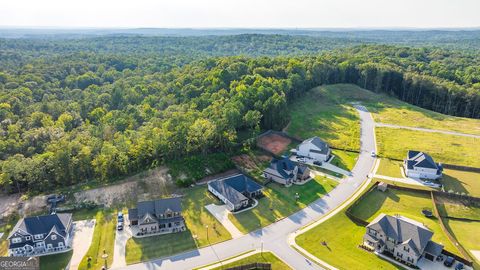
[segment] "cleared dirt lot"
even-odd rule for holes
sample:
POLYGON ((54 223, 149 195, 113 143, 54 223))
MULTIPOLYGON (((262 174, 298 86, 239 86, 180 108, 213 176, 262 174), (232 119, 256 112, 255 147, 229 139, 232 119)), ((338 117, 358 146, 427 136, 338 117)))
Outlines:
POLYGON ((288 138, 277 134, 267 134, 262 136, 258 139, 257 144, 259 147, 277 155, 281 154, 287 150, 289 145, 292 141, 288 138))

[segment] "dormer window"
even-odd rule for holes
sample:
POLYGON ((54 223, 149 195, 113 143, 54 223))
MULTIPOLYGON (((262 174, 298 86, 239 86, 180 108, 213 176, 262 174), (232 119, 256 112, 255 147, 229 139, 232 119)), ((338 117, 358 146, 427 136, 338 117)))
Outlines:
POLYGON ((53 234, 52 236, 51 234, 51 239, 54 240, 58 239, 57 238, 57 236, 53 234))
POLYGON ((26 240, 28 241, 31 240, 31 236, 26 236, 26 240))
POLYGON ((43 238, 43 235, 41 234, 36 234, 35 236, 34 234, 34 239, 37 240, 39 240, 43 238))
POLYGON ((21 238, 19 237, 15 237, 17 238, 12 238, 12 240, 11 240, 13 244, 20 243, 21 243, 21 238))

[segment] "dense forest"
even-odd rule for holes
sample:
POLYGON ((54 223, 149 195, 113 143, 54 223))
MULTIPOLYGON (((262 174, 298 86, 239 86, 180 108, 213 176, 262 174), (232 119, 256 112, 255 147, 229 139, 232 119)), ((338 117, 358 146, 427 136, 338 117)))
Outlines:
POLYGON ((105 182, 182 157, 222 151, 229 152, 239 142, 238 131, 257 132, 262 129, 280 129, 288 122, 287 105, 314 86, 335 83, 352 83, 376 92, 385 92, 412 104, 446 114, 476 118, 480 118, 480 55, 474 50, 456 50, 438 47, 411 47, 373 44, 359 45, 353 39, 327 39, 322 43, 315 42, 315 37, 268 35, 241 35, 216 37, 102 37, 75 39, 0 39, 0 188, 6 192, 43 191, 57 187, 71 185, 95 178, 105 182))

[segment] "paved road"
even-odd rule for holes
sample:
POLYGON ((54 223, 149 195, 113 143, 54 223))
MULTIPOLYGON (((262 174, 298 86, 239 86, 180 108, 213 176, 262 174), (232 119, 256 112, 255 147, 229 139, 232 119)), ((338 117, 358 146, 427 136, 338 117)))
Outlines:
POLYGON ((375 159, 370 156, 370 152, 375 149, 374 122, 365 107, 361 106, 355 106, 360 114, 361 124, 361 152, 354 168, 352 171, 352 176, 347 177, 332 191, 303 209, 286 218, 242 237, 192 251, 148 262, 130 265, 122 269, 138 270, 163 269, 190 269, 228 258, 250 250, 259 248, 263 245, 264 249, 272 251, 274 253, 293 268, 306 270, 311 269, 322 269, 320 266, 308 260, 288 245, 288 236, 300 228, 323 217, 326 213, 340 205, 350 197, 359 188, 370 172, 373 166, 375 159))
POLYGON ((387 127, 392 128, 405 129, 419 131, 437 133, 441 133, 451 135, 461 136, 468 137, 476 138, 480 138, 480 135, 476 135, 463 133, 451 131, 432 129, 423 128, 417 127, 412 127, 396 125, 392 124, 380 123, 376 123, 376 126, 381 127, 387 127))

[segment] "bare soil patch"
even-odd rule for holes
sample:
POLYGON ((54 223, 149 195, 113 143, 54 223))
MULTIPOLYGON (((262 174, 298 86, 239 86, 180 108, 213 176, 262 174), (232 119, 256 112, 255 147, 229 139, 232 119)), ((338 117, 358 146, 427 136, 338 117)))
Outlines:
POLYGON ((278 155, 286 151, 288 146, 291 142, 292 141, 288 138, 277 134, 270 134, 262 136, 258 139, 257 144, 259 147, 277 155, 278 155))

